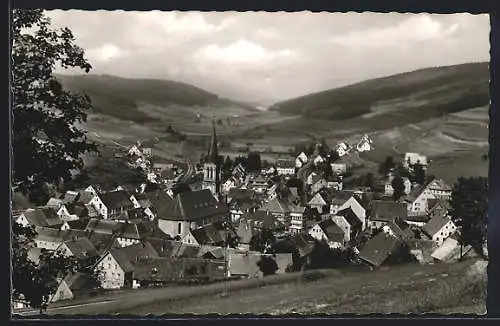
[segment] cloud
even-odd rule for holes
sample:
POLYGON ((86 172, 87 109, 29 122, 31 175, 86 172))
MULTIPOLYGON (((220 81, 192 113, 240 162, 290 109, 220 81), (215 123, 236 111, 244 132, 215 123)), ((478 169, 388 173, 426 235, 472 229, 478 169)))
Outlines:
POLYGON ((395 26, 386 28, 352 32, 344 36, 335 36, 330 39, 331 42, 342 46, 355 47, 394 47, 406 49, 421 42, 439 40, 448 37, 457 31, 459 24, 457 23, 447 27, 440 22, 434 19, 430 15, 416 15, 407 19, 395 26))
POLYGON ((284 49, 275 51, 269 50, 258 44, 242 39, 225 47, 217 44, 211 44, 203 48, 195 54, 195 58, 201 59, 206 58, 212 60, 236 63, 254 63, 258 62, 263 63, 279 58, 288 58, 294 56, 295 53, 289 49, 284 49))
POLYGON ((99 47, 90 49, 86 51, 86 55, 89 60, 108 61, 114 59, 118 59, 118 58, 127 56, 128 53, 113 44, 107 43, 99 47))

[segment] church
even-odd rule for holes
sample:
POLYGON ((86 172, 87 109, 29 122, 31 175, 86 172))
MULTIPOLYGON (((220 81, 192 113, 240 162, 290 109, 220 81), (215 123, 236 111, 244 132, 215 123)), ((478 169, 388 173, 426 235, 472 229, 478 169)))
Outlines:
POLYGON ((221 199, 220 195, 221 193, 221 177, 220 160, 218 150, 218 144, 215 125, 215 121, 213 121, 213 129, 210 141, 209 147, 208 154, 204 163, 203 168, 203 176, 202 189, 209 189, 217 200, 221 199))

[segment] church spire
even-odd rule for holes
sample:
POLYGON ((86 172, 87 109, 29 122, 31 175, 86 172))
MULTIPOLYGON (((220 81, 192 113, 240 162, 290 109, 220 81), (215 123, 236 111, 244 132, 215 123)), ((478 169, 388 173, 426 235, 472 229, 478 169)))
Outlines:
POLYGON ((215 119, 212 120, 213 129, 211 138, 210 143, 208 157, 208 161, 213 163, 218 164, 218 160, 219 156, 218 151, 218 144, 216 132, 215 123, 215 119))

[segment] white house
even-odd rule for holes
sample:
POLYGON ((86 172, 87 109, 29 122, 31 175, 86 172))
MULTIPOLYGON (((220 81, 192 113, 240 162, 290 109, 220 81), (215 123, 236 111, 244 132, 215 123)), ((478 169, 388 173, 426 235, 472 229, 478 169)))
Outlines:
POLYGON ((290 224, 289 229, 290 233, 294 234, 301 233, 304 229, 304 225, 303 216, 305 208, 303 207, 298 206, 294 205, 290 205, 290 224))
POLYGON ((344 231, 331 219, 327 219, 318 223, 311 228, 308 233, 310 236, 319 241, 326 241, 331 248, 341 248, 345 245, 344 231))
POLYGON ((422 229, 423 233, 426 235, 438 245, 440 245, 451 235, 458 229, 449 216, 436 216, 431 219, 422 229))
POLYGON ((405 199, 408 204, 408 210, 416 213, 420 213, 425 214, 428 209, 428 201, 441 198, 442 199, 449 199, 451 196, 451 188, 443 181, 439 179, 434 178, 427 180, 425 184, 413 189, 410 193, 405 199))
POLYGON ((314 165, 318 165, 325 162, 325 158, 320 155, 317 155, 314 159, 313 161, 314 165))
POLYGON ((67 221, 77 220, 83 218, 88 217, 88 209, 82 204, 79 205, 71 203, 69 204, 64 204, 57 210, 57 214, 62 220, 67 221))
POLYGON ((290 176, 295 174, 295 164, 296 163, 291 160, 283 159, 278 159, 276 162, 276 167, 278 175, 290 176))
POLYGON ((140 205, 133 195, 129 195, 124 191, 111 191, 94 196, 90 203, 101 216, 105 219, 112 218, 116 217, 125 212, 129 210, 140 206, 140 205))

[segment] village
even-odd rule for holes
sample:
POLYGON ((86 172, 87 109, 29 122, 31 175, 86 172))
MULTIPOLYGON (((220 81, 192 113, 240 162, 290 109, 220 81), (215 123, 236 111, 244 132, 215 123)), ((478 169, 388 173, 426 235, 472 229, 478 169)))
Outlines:
MULTIPOLYGON (((86 188, 70 190, 58 198, 51 198, 45 205, 13 213, 13 221, 22 226, 35 228, 35 246, 29 250, 29 259, 36 263, 44 251, 57 251, 82 261, 81 268, 61 279, 51 302, 63 301, 107 291, 166 286, 170 284, 203 284, 245 278, 257 278, 318 268, 339 268, 356 265, 370 270, 393 264, 418 263, 423 264, 450 263, 475 255, 471 247, 460 246, 459 230, 448 214, 452 188, 437 177, 424 175, 430 161, 419 153, 408 153, 403 157, 386 162, 380 178, 371 184, 344 185, 345 176, 352 173, 348 157, 354 153, 377 150, 368 136, 363 136, 357 144, 342 143, 328 150, 323 143, 312 146, 310 151, 279 159, 269 167, 264 168, 256 154, 251 153, 223 169, 214 122, 208 153, 202 161, 183 169, 173 164, 155 163, 151 149, 138 143, 117 156, 143 172, 144 182, 138 187, 120 185, 114 189, 103 189, 97 184, 89 184, 86 188), (415 182, 414 174, 420 175, 415 182)), ((18 300, 13 308, 20 309, 27 305, 18 300)))

